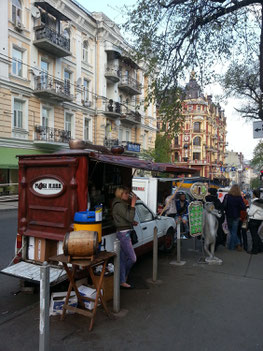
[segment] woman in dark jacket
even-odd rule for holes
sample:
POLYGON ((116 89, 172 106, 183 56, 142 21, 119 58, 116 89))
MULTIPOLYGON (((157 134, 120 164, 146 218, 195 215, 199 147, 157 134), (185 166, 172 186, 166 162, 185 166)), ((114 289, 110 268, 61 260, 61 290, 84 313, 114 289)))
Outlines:
POLYGON ((208 194, 205 198, 206 202, 212 202, 214 205, 216 210, 220 211, 221 215, 221 217, 217 219, 218 221, 218 227, 216 241, 216 247, 220 245, 223 245, 224 247, 226 240, 226 235, 223 230, 222 225, 224 222, 225 217, 224 214, 224 209, 223 205, 219 199, 218 198, 217 193, 217 189, 215 188, 209 188, 208 190, 208 194))
POLYGON ((246 210, 246 207, 242 198, 241 193, 239 186, 236 184, 231 187, 231 188, 227 195, 225 196, 224 201, 224 207, 226 215, 227 223, 230 234, 230 237, 228 247, 231 251, 237 248, 240 252, 242 250, 240 241, 237 234, 238 226, 240 219, 240 214, 241 210, 246 210))
POLYGON ((126 281, 130 270, 133 265, 136 261, 136 255, 131 242, 130 233, 134 223, 135 209, 136 197, 134 194, 131 199, 131 204, 128 203, 130 193, 128 188, 124 187, 118 187, 115 192, 115 198, 112 204, 112 214, 117 231, 117 237, 120 241, 120 283, 121 287, 126 288, 132 288, 126 281))

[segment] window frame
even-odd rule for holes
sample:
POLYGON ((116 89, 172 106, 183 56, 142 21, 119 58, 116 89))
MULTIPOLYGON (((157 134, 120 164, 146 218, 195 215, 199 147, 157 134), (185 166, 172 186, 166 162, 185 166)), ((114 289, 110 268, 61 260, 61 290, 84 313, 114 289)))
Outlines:
POLYGON ((13 46, 12 49, 12 69, 11 71, 13 76, 21 78, 23 78, 23 62, 24 50, 21 49, 16 47, 17 46, 13 46), (16 58, 14 55, 14 51, 19 52, 21 55, 21 59, 16 58), (21 74, 19 74, 19 70, 18 65, 20 64, 21 66, 21 74), (16 68, 14 73, 14 67, 16 68), (15 63, 15 67, 14 65, 15 63))

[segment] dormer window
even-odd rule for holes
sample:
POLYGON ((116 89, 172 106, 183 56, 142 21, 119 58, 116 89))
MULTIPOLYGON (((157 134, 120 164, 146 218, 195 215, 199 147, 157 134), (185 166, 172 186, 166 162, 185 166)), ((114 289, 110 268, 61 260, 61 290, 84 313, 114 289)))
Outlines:
POLYGON ((13 22, 15 26, 22 26, 22 5, 20 0, 12 0, 12 22, 13 22))

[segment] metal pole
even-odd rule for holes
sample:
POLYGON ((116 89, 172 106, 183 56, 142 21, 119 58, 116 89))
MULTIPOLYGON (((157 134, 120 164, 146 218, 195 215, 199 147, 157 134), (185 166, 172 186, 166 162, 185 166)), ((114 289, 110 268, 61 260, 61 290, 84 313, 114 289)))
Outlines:
POLYGON ((117 238, 114 242, 114 251, 116 254, 116 256, 114 258, 114 284, 113 303, 113 312, 115 313, 119 313, 120 311, 120 242, 117 238))
POLYGON ((153 247, 153 279, 152 277, 153 282, 156 282, 157 280, 158 261, 158 240, 157 231, 157 227, 155 227, 154 230, 153 247))
POLYGON ((50 288, 50 268, 47 262, 44 262, 40 269, 40 312, 39 335, 39 351, 50 351, 50 339, 49 310, 50 288))
POLYGON ((180 229, 181 229, 180 227, 181 221, 178 220, 177 223, 177 262, 179 263, 181 260, 181 242, 180 229))

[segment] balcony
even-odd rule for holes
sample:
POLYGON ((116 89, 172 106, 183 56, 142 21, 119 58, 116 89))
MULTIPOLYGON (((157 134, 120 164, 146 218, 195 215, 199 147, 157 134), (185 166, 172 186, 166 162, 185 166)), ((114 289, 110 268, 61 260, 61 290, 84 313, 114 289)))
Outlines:
POLYGON ((127 76, 122 76, 118 86, 119 88, 128 94, 133 95, 137 95, 141 94, 141 85, 137 80, 127 76))
POLYGON ((133 124, 140 124, 141 122, 141 117, 140 113, 136 111, 136 112, 129 110, 128 109, 126 113, 121 115, 120 120, 121 118, 121 121, 133 124))
POLYGON ((71 138, 71 133, 70 131, 62 130, 55 128, 48 127, 37 125, 35 126, 34 135, 34 141, 48 143, 68 143, 71 138))
POLYGON ((57 102, 61 102, 65 101, 69 102, 73 100, 73 96, 70 93, 70 81, 64 82, 56 79, 47 75, 40 75, 42 76, 35 77, 35 85, 34 94, 41 98, 56 100, 57 102))
POLYGON ((67 38, 63 35, 57 32, 53 29, 45 25, 44 26, 36 27, 35 30, 35 40, 33 43, 35 46, 44 51, 46 51, 59 58, 61 57, 65 57, 71 55, 70 48, 70 39, 67 38))
POLYGON ((205 160, 192 160, 188 163, 191 165, 207 165, 207 161, 205 160))
POLYGON ((110 66, 106 66, 105 70, 105 74, 104 75, 108 81, 112 82, 110 83, 115 83, 120 81, 120 75, 121 77, 120 71, 118 66, 114 66, 108 65, 110 66))
POLYGON ((105 109, 104 114, 109 117, 116 118, 120 118, 121 116, 122 111, 122 107, 120 103, 112 100, 111 98, 105 105, 105 109))
POLYGON ((113 139, 105 138, 104 141, 104 146, 107 146, 105 147, 110 148, 114 146, 123 146, 126 152, 140 152, 140 146, 141 144, 131 142, 127 141, 124 141, 120 142, 119 139, 113 139))

